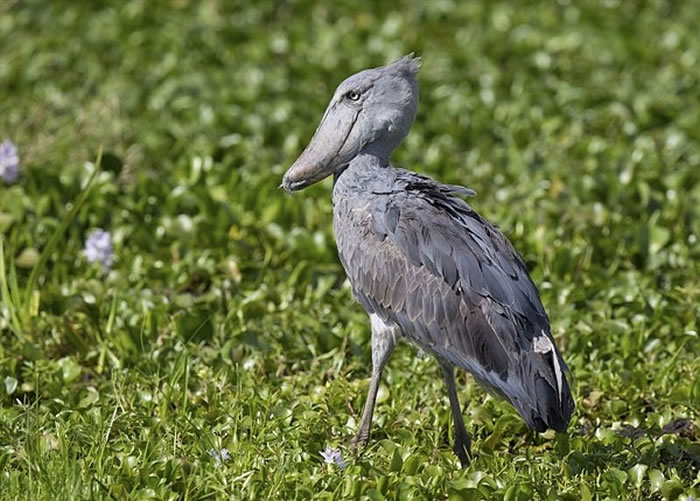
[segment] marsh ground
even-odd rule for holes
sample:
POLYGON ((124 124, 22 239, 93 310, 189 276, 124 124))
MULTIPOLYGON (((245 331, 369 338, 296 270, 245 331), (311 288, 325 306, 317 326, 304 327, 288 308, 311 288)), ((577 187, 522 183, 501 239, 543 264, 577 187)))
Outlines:
POLYGON ((575 2, 342 2, 127 1, 91 2, 12 0, 0 3, 0 139, 9 138, 19 146, 22 174, 17 184, 0 184, 0 229, 4 242, 3 304, 0 311, 0 499, 331 499, 685 499, 700 494, 699 238, 700 234, 700 5, 696 2, 610 0, 575 2), (502 228, 527 260, 552 321, 553 331, 572 370, 577 408, 568 436, 534 435, 509 406, 488 396, 465 374, 459 375, 460 395, 477 454, 469 469, 459 469, 448 438, 449 408, 437 364, 401 346, 386 369, 370 447, 357 458, 347 448, 363 404, 370 367, 368 322, 344 279, 332 239, 329 181, 291 198, 277 189, 282 174, 307 142, 336 84, 353 71, 385 63, 412 50, 423 56, 421 105, 414 130, 393 158, 398 164, 478 191, 471 205, 502 228), (96 227, 108 231, 113 241, 114 262, 107 273, 83 256, 85 241, 96 227), (338 446, 349 466, 344 469, 324 463, 319 450, 338 446), (100 147, 103 151, 99 172, 91 179, 100 147))

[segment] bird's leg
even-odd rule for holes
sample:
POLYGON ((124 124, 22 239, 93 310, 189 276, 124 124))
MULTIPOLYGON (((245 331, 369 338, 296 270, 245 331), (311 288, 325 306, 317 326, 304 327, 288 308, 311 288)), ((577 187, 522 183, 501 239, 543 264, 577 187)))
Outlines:
POLYGON ((465 427, 456 389, 453 367, 443 362, 440 362, 444 380, 447 388, 454 425, 454 432, 455 438, 454 451, 458 457, 463 468, 465 468, 470 464, 471 450, 471 441, 465 427))
POLYGON ((372 361, 373 365, 371 378, 367 397, 362 414, 361 422, 356 435, 351 443, 355 447, 363 447, 367 442, 369 438, 374 408, 383 370, 391 355, 394 349, 396 337, 396 329, 388 326, 375 315, 371 315, 372 333, 372 361))
POLYGON ((361 422, 356 435, 352 441, 353 447, 358 448, 364 447, 368 441, 369 437, 374 407, 381 376, 381 369, 377 370, 373 369, 368 392, 362 415, 361 422))

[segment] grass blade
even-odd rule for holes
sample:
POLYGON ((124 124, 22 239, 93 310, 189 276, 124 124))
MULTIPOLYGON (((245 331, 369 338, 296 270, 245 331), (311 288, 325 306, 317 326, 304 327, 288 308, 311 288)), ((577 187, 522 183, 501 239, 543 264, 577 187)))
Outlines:
POLYGON ((24 306, 24 311, 27 319, 31 316, 28 309, 32 302, 32 297, 39 277, 54 250, 68 227, 84 204, 91 190, 94 180, 99 172, 102 159, 102 146, 98 151, 95 167, 85 187, 77 198, 71 209, 54 232, 41 254, 38 262, 32 270, 25 289, 24 306))
MULTIPOLYGON (((23 340, 23 332, 22 325, 17 315, 17 312, 20 308, 20 306, 13 298, 8 287, 8 277, 5 267, 4 244, 4 237, 0 234, 0 297, 3 303, 8 310, 10 317, 10 324, 11 328, 19 338, 23 340)), ((11 274, 14 274, 13 271, 14 266, 12 264, 11 269, 11 274)))

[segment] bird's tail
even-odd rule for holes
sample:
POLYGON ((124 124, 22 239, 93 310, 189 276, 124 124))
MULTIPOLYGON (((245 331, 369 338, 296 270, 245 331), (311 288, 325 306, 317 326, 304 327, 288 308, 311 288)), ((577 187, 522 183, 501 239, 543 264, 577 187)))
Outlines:
POLYGON ((520 366, 523 370, 520 381, 524 382, 518 395, 508 395, 509 399, 518 411, 530 428, 538 432, 543 432, 550 429, 560 432, 565 431, 567 427, 574 410, 574 403, 571 391, 566 376, 569 370, 548 336, 544 334, 533 343, 533 350, 529 352, 523 352, 520 366))
POLYGON ((538 432, 543 432, 549 429, 552 429, 558 432, 564 432, 567 427, 574 409, 574 403, 566 378, 563 378, 561 394, 558 395, 556 389, 551 386, 543 378, 536 378, 534 384, 534 402, 530 402, 526 405, 515 406, 530 428, 538 432))
POLYGON ((544 334, 534 342, 531 351, 523 351, 510 360, 507 378, 496 378, 490 374, 486 377, 482 374, 473 373, 476 379, 488 390, 503 397, 513 405, 530 428, 538 432, 543 432, 550 429, 560 432, 565 432, 574 410, 574 402, 566 376, 570 372, 549 337, 544 334))

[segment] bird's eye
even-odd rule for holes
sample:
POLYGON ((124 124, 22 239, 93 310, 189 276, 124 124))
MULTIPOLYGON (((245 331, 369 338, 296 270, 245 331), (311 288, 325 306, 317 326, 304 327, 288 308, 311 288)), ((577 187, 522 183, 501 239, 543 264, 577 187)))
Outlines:
POLYGON ((356 101, 360 99, 360 93, 354 90, 350 90, 352 91, 347 92, 345 96, 349 99, 353 101, 356 101))

